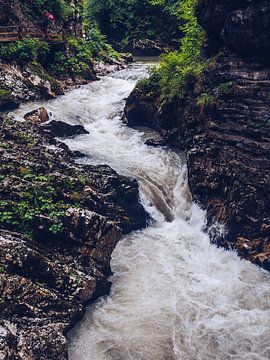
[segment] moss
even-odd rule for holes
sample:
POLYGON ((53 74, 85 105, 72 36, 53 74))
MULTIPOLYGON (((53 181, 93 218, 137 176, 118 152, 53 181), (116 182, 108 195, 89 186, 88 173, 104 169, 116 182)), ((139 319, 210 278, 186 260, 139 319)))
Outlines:
POLYGON ((3 88, 0 88, 0 111, 7 110, 17 107, 18 105, 17 101, 14 98, 10 91, 3 88))
POLYGON ((0 148, 7 150, 11 148, 11 144, 7 143, 0 143, 0 148))
POLYGON ((11 94, 8 90, 4 89, 0 89, 0 101, 2 101, 10 98, 11 96, 11 94))

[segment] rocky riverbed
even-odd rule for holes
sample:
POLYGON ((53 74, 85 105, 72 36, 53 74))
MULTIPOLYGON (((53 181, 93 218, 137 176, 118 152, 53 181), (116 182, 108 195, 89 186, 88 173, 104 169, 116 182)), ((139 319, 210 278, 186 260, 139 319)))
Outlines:
POLYGON ((110 266, 111 253, 122 234, 146 226, 147 214, 139 202, 138 187, 136 181, 120 176, 108 166, 77 165, 74 160, 75 154, 70 151, 66 145, 53 138, 48 127, 28 122, 21 123, 1 118, 0 135, 0 153, 1 157, 0 178, 1 185, 0 218, 0 280, 0 290, 1 294, 0 307, 1 316, 0 325, 0 358, 4 360, 33 359, 67 359, 66 333, 83 315, 86 304, 100 295, 109 292, 110 284, 107 279, 111 273, 110 266))

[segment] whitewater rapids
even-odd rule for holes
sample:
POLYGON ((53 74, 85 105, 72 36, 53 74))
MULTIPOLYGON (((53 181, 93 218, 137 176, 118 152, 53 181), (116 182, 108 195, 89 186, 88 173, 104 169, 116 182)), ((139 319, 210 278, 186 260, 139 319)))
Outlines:
MULTIPOLYGON (((270 274, 246 261, 241 260, 235 253, 226 251, 210 244, 207 234, 203 231, 205 224, 205 213, 192 201, 187 182, 187 173, 184 156, 168 149, 147 147, 144 143, 146 138, 152 134, 148 131, 129 129, 120 120, 126 98, 135 86, 136 81, 146 74, 146 65, 138 62, 133 67, 120 71, 114 75, 102 77, 100 81, 73 90, 64 96, 44 104, 54 119, 84 125, 90 134, 65 140, 72 150, 79 150, 88 155, 83 162, 94 164, 108 164, 118 172, 137 179, 140 185, 141 201, 154 220, 147 229, 135 232, 123 238, 116 247, 111 263, 114 274, 111 278, 112 286, 111 294, 90 305, 83 320, 69 335, 69 356, 71 360, 261 360, 270 360, 270 274)), ((16 116, 38 107, 32 103, 21 107, 16 116)))

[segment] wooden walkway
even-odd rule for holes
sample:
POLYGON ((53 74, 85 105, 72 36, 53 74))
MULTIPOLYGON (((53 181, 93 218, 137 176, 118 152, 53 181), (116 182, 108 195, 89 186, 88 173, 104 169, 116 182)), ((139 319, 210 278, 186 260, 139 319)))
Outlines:
POLYGON ((0 26, 0 43, 3 43, 12 42, 29 38, 36 38, 53 43, 57 43, 66 42, 64 31, 62 30, 58 32, 49 29, 42 31, 43 30, 38 30, 35 28, 29 28, 25 29, 20 26, 0 26))

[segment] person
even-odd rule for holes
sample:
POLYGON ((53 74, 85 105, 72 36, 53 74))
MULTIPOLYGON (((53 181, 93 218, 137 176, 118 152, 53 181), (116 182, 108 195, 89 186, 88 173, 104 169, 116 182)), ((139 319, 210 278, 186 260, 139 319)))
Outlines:
POLYGON ((56 17, 52 14, 47 11, 43 14, 43 18, 40 20, 39 25, 43 32, 44 38, 47 38, 48 32, 48 28, 51 21, 55 21, 56 19, 56 17))

